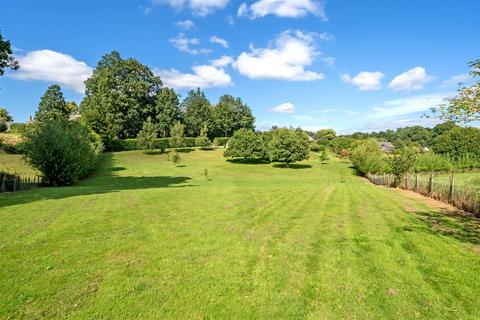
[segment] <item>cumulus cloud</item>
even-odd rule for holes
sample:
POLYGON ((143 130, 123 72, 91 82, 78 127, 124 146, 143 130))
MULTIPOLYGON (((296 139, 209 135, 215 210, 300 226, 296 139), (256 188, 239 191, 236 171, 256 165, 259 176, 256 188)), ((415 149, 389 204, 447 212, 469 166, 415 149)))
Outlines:
POLYGON ((247 17, 253 19, 263 17, 267 15, 274 15, 280 17, 293 18, 297 18, 312 14, 319 17, 323 20, 327 20, 327 18, 323 2, 318 0, 258 0, 252 4, 242 3, 237 10, 237 15, 247 17))
POLYGON ((214 35, 215 36, 211 36, 210 41, 212 43, 218 44, 224 47, 224 48, 228 48, 229 46, 227 40, 226 40, 214 35))
POLYGON ((382 106, 374 107, 373 110, 373 114, 369 117, 376 118, 389 117, 408 114, 426 111, 433 107, 435 107, 442 103, 445 96, 448 96, 445 94, 432 94, 428 95, 420 95, 412 96, 390 100, 386 101, 382 106))
POLYGON ((224 68, 231 62, 228 58, 232 59, 230 57, 224 56, 216 60, 213 60, 211 65, 203 65, 193 66, 192 69, 193 73, 182 73, 176 69, 162 70, 156 70, 155 74, 159 75, 166 86, 176 89, 191 89, 200 88, 223 87, 227 87, 233 85, 230 75, 225 72, 224 68))
POLYGON ((196 46, 200 45, 201 41, 199 39, 195 38, 190 38, 186 37, 184 33, 179 33, 176 37, 169 40, 173 45, 175 47, 180 51, 189 53, 193 55, 202 54, 206 54, 211 52, 211 50, 202 48, 192 48, 192 46, 196 46))
POLYGON ((314 44, 314 34, 307 34, 300 31, 291 31, 289 30, 279 35, 269 47, 265 48, 258 48, 250 47, 250 52, 244 52, 240 54, 234 64, 234 67, 243 75, 253 79, 273 79, 293 81, 311 81, 324 79, 324 75, 313 71, 306 70, 305 68, 311 65, 315 57, 320 54, 316 50, 314 44))
POLYGON ((178 21, 174 24, 178 27, 185 30, 188 30, 195 27, 195 24, 190 20, 185 20, 183 21, 178 21))
POLYGON ((225 8, 228 4, 230 0, 152 0, 152 4, 157 5, 162 5, 166 4, 173 8, 177 10, 181 10, 185 7, 187 7, 196 15, 201 16, 205 16, 217 10, 225 8))
POLYGON ((469 79, 469 75, 464 73, 460 74, 458 74, 453 76, 447 80, 443 81, 442 84, 443 87, 446 87, 458 85, 459 83, 463 83, 469 79))
POLYGON ((46 49, 39 50, 27 52, 25 55, 16 57, 21 67, 19 70, 9 75, 10 77, 21 80, 38 80, 58 83, 60 85, 74 90, 81 93, 85 91, 84 81, 91 76, 93 69, 83 62, 76 59, 69 55, 46 49))
POLYGON ((397 76, 390 82, 389 86, 392 90, 397 91, 409 91, 422 89, 425 84, 429 82, 434 78, 426 73, 426 69, 423 67, 415 67, 397 76))
POLYGON ((295 112, 295 106, 291 103, 287 102, 271 108, 272 109, 268 109, 273 112, 284 113, 291 113, 295 112))
POLYGON ((378 71, 372 72, 365 71, 359 73, 354 77, 352 77, 348 74, 341 75, 341 79, 343 82, 351 84, 355 86, 360 90, 377 90, 381 88, 381 80, 384 76, 384 74, 378 71))
POLYGON ((223 55, 223 56, 217 59, 213 60, 210 61, 212 66, 217 67, 225 67, 233 63, 234 61, 232 57, 230 56, 223 55))

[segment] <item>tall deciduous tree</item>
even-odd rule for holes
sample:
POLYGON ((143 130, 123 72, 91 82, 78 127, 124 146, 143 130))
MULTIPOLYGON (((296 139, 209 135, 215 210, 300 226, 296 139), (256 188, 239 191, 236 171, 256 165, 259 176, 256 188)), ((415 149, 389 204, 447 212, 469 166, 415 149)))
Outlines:
POLYGON ((165 138, 169 133, 170 128, 178 121, 181 119, 181 113, 178 95, 173 89, 165 87, 161 89, 158 95, 156 100, 155 111, 159 129, 160 133, 165 138))
POLYGON ((199 136, 201 130, 204 124, 210 124, 212 121, 212 107, 209 101, 202 90, 198 89, 189 91, 187 96, 182 103, 182 108, 184 121, 186 126, 187 135, 194 137, 199 136))
POLYGON ((138 141, 138 146, 146 153, 152 151, 154 148, 155 139, 157 138, 158 131, 158 127, 153 123, 151 117, 148 117, 146 122, 143 125, 143 126, 142 130, 138 133, 137 137, 138 141))
POLYGON ((175 148, 179 148, 183 147, 183 139, 185 128, 183 124, 178 121, 173 125, 173 126, 170 131, 171 139, 171 147, 175 148))
POLYGON ((6 68, 9 68, 13 70, 17 70, 19 67, 18 61, 15 60, 11 47, 10 41, 7 40, 3 38, 2 34, 0 32, 0 76, 4 74, 6 68))
POLYGON ((331 145, 332 141, 334 140, 336 136, 336 132, 332 129, 321 129, 315 134, 317 142, 321 145, 331 145))
POLYGON ((40 122, 59 119, 67 119, 70 113, 68 109, 60 86, 56 84, 49 86, 45 93, 41 98, 38 110, 35 115, 35 120, 40 122))
POLYGON ((236 131, 235 132, 232 137, 229 141, 228 146, 224 153, 224 157, 240 158, 249 159, 256 158, 256 152, 259 148, 260 141, 258 136, 252 130, 243 128, 236 131))
POLYGON ((213 115, 215 126, 215 135, 220 137, 220 135, 225 137, 230 136, 239 129, 243 128, 253 130, 255 119, 249 107, 245 104, 244 104, 240 98, 235 98, 230 95, 224 95, 220 97, 218 104, 213 109, 213 115))
POLYGON ((269 153, 270 161, 275 162, 280 162, 285 163, 288 168, 290 163, 303 160, 308 158, 309 154, 308 136, 304 131, 284 128, 273 130, 272 137, 269 143, 269 153))
POLYGON ((134 59, 123 59, 116 50, 102 57, 92 75, 85 83, 86 87, 86 94, 80 106, 82 118, 95 132, 99 134, 107 145, 118 138, 134 138, 141 129, 144 122, 150 116, 155 119, 156 98, 162 87, 162 81, 146 66, 134 59))
POLYGON ((478 59, 469 63, 471 70, 470 74, 474 83, 470 86, 465 86, 461 84, 455 97, 447 98, 444 103, 437 108, 432 109, 433 113, 437 115, 441 119, 456 122, 454 123, 463 124, 480 120, 480 59, 478 59))

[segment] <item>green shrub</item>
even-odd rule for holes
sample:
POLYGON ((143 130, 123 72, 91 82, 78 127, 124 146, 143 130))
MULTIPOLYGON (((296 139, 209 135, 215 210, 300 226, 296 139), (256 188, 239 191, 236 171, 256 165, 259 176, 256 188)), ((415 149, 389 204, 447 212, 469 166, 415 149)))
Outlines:
POLYGON ((6 153, 11 154, 22 154, 23 152, 23 146, 20 142, 20 144, 16 144, 2 143, 0 140, 0 150, 6 153))
POLYGON ((287 167, 291 163, 307 159, 309 155, 308 138, 307 134, 300 130, 294 130, 285 128, 281 128, 272 131, 272 137, 268 146, 270 161, 285 163, 287 167))
POLYGON ((195 139, 195 146, 197 147, 201 147, 205 148, 210 146, 211 144, 208 138, 209 137, 204 136, 200 136, 196 138, 195 139))
POLYGON ((319 152, 321 148, 321 147, 318 143, 314 142, 313 142, 311 143, 310 143, 309 147, 312 152, 319 152))
POLYGON ((24 134, 27 130, 27 129, 30 125, 31 124, 23 123, 13 123, 10 127, 10 133, 17 134, 24 134))
POLYGON ((414 167, 416 172, 422 172, 443 171, 447 171, 451 169, 452 165, 448 158, 444 156, 437 154, 433 152, 428 152, 418 156, 417 160, 414 167))
POLYGON ((365 175, 369 173, 378 173, 383 171, 385 164, 383 158, 383 154, 376 140, 374 139, 369 139, 360 142, 351 152, 350 157, 352 163, 361 174, 365 175))
POLYGON ((216 137, 218 138, 214 138, 213 143, 216 146, 220 146, 225 147, 230 139, 230 137, 216 137))
POLYGON ((7 124, 5 121, 1 120, 0 121, 0 133, 6 132, 7 130, 8 129, 7 124))
POLYGON ((103 145, 98 135, 93 134, 84 126, 77 122, 70 122, 66 120, 59 119, 52 121, 48 121, 36 124, 25 133, 24 154, 26 161, 34 168, 41 172, 46 183, 50 185, 71 185, 92 172, 98 159, 99 155, 103 150, 103 145))
POLYGON ((183 147, 190 148, 192 148, 196 146, 196 138, 192 137, 183 137, 183 147))

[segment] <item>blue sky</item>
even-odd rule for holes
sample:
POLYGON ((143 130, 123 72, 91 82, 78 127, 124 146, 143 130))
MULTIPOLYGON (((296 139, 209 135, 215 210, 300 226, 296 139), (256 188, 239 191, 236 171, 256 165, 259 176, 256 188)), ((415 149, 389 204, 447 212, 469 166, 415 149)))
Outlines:
POLYGON ((436 121, 420 117, 424 112, 455 91, 459 81, 467 81, 467 62, 480 57, 480 40, 478 25, 480 1, 474 0, 363 0, 255 0, 251 1, 217 0, 143 0, 132 1, 15 0, 0 4, 0 28, 3 35, 12 42, 22 70, 8 73, 0 79, 0 105, 7 108, 18 122, 23 122, 36 111, 41 96, 51 83, 60 83, 67 99, 81 102, 84 81, 103 54, 117 49, 124 57, 133 57, 152 68, 167 85, 174 87, 184 97, 189 87, 201 86, 213 103, 223 94, 239 96, 252 108, 257 119, 257 128, 265 129, 273 125, 301 126, 306 129, 333 128, 340 132, 379 130, 414 124, 433 125, 436 121))

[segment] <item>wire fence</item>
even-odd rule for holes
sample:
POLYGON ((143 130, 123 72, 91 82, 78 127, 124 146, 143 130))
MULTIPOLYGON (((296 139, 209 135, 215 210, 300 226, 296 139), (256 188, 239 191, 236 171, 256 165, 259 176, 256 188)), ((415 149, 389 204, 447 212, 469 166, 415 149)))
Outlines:
POLYGON ((435 181, 436 173, 424 174, 416 173, 418 174, 410 173, 406 175, 399 181, 395 181, 394 175, 390 174, 368 174, 367 177, 372 183, 389 187, 398 187, 407 190, 413 191, 432 198, 452 205, 457 208, 476 215, 477 217, 480 216, 480 191, 475 190, 475 188, 456 184, 455 179, 455 171, 451 171, 448 183, 438 183, 435 181))
POLYGON ((30 189, 42 186, 45 183, 41 177, 23 177, 13 174, 6 173, 4 172, 0 172, 0 193, 6 192, 10 192, 21 191, 30 189))

